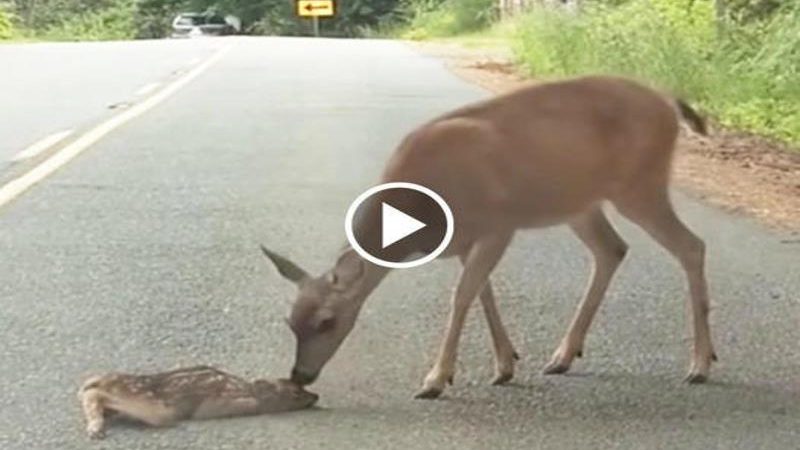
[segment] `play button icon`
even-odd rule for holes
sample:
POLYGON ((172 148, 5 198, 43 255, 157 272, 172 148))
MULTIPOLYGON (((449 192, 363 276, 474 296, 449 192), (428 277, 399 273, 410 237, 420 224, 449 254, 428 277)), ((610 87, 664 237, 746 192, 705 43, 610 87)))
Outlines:
POLYGON ((405 268, 417 266, 433 260, 446 249, 453 235, 453 216, 451 210, 441 196, 427 187, 412 183, 394 182, 374 186, 360 195, 351 205, 347 212, 345 223, 345 229, 349 243, 362 257, 376 264, 391 268, 405 268))
POLYGON ((386 203, 382 203, 382 247, 385 248, 394 243, 410 235, 426 226, 424 223, 408 215, 386 203))

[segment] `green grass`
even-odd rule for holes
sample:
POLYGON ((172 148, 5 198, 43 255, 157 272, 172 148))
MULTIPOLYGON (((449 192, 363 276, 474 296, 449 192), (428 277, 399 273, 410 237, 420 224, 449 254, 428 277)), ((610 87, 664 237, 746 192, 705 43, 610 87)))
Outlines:
POLYGON ((435 38, 449 37, 478 31, 488 26, 494 18, 494 0, 447 0, 441 1, 427 0, 408 1, 406 14, 407 20, 394 30, 394 35, 405 39, 420 40, 435 38))
POLYGON ((592 73, 620 74, 642 79, 699 103, 725 125, 800 144, 800 6, 787 9, 771 21, 717 31, 711 0, 695 0, 691 9, 674 0, 633 0, 623 6, 591 9, 579 16, 552 10, 535 10, 519 20, 511 42, 516 56, 530 74, 536 77, 558 77, 592 73))
POLYGON ((500 22, 496 22, 484 28, 477 30, 450 36, 446 36, 433 38, 438 42, 452 43, 461 45, 470 48, 498 48, 507 49, 516 31, 516 23, 509 21, 504 21, 500 22))
POLYGON ((13 38, 15 34, 15 32, 12 21, 13 17, 8 6, 4 3, 0 3, 0 41, 7 40, 13 38))
POLYGON ((9 9, 4 9, 0 2, 0 41, 11 42, 46 41, 89 41, 133 39, 136 35, 136 31, 134 19, 135 11, 135 4, 133 0, 126 0, 107 8, 70 15, 64 15, 64 17, 38 29, 25 28, 20 26, 14 27, 13 17, 9 9))
POLYGON ((131 39, 136 36, 136 30, 134 22, 134 6, 132 1, 115 7, 73 16, 55 26, 46 29, 36 34, 37 37, 47 40, 58 41, 71 41, 76 40, 85 41, 118 40, 131 39))
MULTIPOLYGON (((477 27, 458 25, 455 4, 452 0, 439 9, 419 9, 405 25, 392 31, 393 36, 409 39, 427 39, 473 47, 511 49, 518 62, 529 75, 541 79, 600 73, 630 76, 668 90, 698 105, 725 126, 774 138, 796 145, 800 144, 800 4, 790 4, 769 19, 719 27, 714 14, 713 0, 629 0, 616 6, 590 7, 578 15, 556 9, 537 8, 513 19, 477 27)), ((471 0, 460 7, 478 5, 471 0)))

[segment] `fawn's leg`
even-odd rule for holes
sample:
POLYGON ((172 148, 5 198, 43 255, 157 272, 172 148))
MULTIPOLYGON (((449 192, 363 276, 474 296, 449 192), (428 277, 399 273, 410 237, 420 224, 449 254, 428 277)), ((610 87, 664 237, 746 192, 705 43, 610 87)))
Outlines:
POLYGON ((238 398, 212 399, 204 401, 199 405, 191 416, 194 419, 209 419, 229 417, 253 415, 260 412, 260 402, 254 397, 236 397, 238 398))
POLYGON ((151 426, 159 427, 171 425, 175 422, 181 419, 179 412, 173 407, 168 407, 161 401, 154 398, 149 398, 118 396, 107 393, 103 393, 106 407, 115 411, 126 417, 139 421, 151 426))
POLYGON ((103 438, 105 434, 104 431, 105 425, 104 416, 105 408, 103 402, 102 392, 96 389, 90 389, 85 391, 81 392, 80 396, 83 413, 86 421, 86 431, 90 438, 97 439, 103 438))

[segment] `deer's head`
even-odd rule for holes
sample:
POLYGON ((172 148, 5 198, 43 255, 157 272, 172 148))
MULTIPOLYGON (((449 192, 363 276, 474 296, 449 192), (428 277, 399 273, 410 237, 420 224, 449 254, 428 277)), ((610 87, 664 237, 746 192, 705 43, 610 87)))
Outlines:
POLYGON ((364 282, 365 274, 365 262, 354 250, 347 250, 338 259, 332 268, 320 276, 314 277, 286 258, 261 246, 263 253, 272 262, 283 277, 293 282, 297 288, 297 296, 287 321, 296 338, 296 356, 290 379, 301 386, 313 383, 323 367, 336 351, 352 329, 363 301, 368 293, 364 282))

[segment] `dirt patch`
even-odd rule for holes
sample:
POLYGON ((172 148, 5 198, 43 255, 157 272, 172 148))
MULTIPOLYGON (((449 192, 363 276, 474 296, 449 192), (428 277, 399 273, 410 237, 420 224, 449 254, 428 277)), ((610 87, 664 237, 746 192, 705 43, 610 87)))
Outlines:
MULTIPOLYGON (((674 168, 674 177, 678 185, 697 197, 731 212, 742 213, 756 218, 769 226, 800 233, 800 153, 780 144, 761 137, 723 129, 712 124, 710 136, 706 137, 684 133, 680 140, 674 168)), ((450 70, 466 80, 479 85, 495 93, 501 93, 518 87, 529 81, 516 67, 508 50, 496 48, 467 48, 456 44, 426 43, 414 42, 414 46, 427 54, 442 59, 450 70)))

